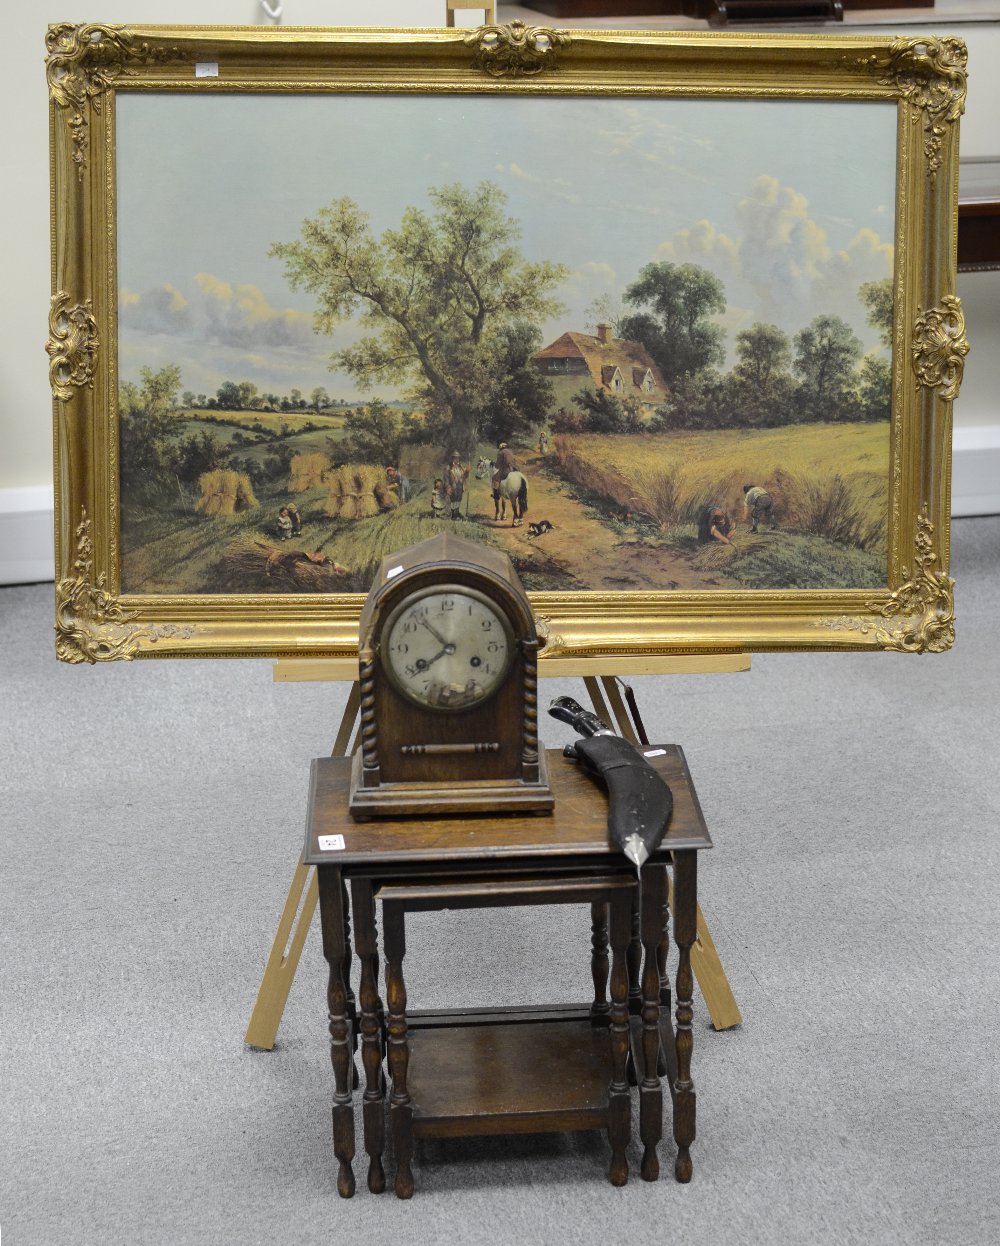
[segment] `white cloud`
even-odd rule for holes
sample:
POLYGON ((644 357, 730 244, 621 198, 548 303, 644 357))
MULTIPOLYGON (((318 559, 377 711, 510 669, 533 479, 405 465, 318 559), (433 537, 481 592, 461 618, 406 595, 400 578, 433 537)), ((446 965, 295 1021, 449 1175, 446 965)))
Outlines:
POLYGON ((172 334, 190 331, 193 324, 192 310, 188 299, 173 285, 166 283, 141 295, 125 289, 121 290, 119 296, 119 318, 122 325, 142 332, 172 334))
POLYGON ((694 262, 710 268, 721 276, 726 272, 739 272, 739 248, 736 242, 721 232, 708 220, 702 219, 689 229, 680 229, 672 238, 657 249, 657 258, 685 262, 694 262))
POLYGON ((293 309, 277 309, 270 305, 260 288, 251 284, 232 285, 202 271, 194 278, 202 301, 202 308, 211 335, 221 342, 236 347, 301 348, 314 343, 313 319, 310 314, 293 309))
POLYGON ((831 312, 846 320, 875 346, 858 299, 858 287, 864 282, 882 278, 892 273, 893 247, 870 228, 861 228, 843 247, 833 248, 826 228, 816 220, 805 194, 771 176, 760 176, 738 202, 736 210, 737 227, 729 237, 706 218, 678 231, 657 249, 657 259, 697 263, 717 274, 727 287, 727 295, 753 307, 753 319, 774 323, 794 333, 822 312, 831 312))
POLYGON ((168 283, 140 294, 124 288, 119 292, 119 318, 123 330, 145 335, 163 335, 245 349, 315 351, 317 346, 312 315, 295 309, 273 307, 259 287, 251 284, 233 285, 205 272, 196 275, 192 288, 187 293, 168 283))

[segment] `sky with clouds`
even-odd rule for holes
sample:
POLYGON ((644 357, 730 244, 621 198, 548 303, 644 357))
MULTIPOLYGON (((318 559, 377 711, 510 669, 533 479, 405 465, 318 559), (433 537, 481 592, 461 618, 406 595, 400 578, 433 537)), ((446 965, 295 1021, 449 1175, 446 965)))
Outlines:
POLYGON ((375 234, 396 226, 407 205, 428 206, 427 189, 457 181, 471 187, 490 179, 507 195, 507 212, 519 222, 524 257, 564 263, 570 274, 556 293, 567 310, 542 327, 547 344, 567 329, 589 330, 588 309, 597 297, 617 301, 645 263, 660 260, 698 263, 716 273, 726 287, 728 343, 740 329, 762 319, 794 334, 820 312, 833 312, 847 320, 869 350, 879 345, 856 295, 860 283, 891 275, 894 223, 896 109, 884 103, 537 97, 166 95, 121 92, 117 98, 119 359, 123 376, 135 378, 141 365, 181 364, 184 389, 213 394, 223 380, 254 380, 262 391, 325 386, 333 397, 355 398, 356 382, 330 370, 330 352, 359 340, 358 325, 346 322, 333 337, 314 333, 311 296, 289 289, 281 261, 267 255, 272 242, 297 239, 303 219, 338 197, 351 196, 368 215, 375 234))

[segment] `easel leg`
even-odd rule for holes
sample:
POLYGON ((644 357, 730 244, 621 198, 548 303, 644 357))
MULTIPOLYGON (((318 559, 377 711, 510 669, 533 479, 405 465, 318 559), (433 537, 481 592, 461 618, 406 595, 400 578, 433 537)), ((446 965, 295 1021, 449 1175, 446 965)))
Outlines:
MULTIPOLYGON (((318 893, 315 870, 300 861, 296 868, 263 975, 244 1040, 249 1045, 266 1051, 274 1048, 277 1033, 308 931, 317 905, 318 893)), ((348 756, 348 746, 357 716, 360 702, 360 687, 356 681, 352 686, 331 755, 348 756)))
MULTIPOLYGON (((710 1016, 713 1028, 718 1031, 729 1029, 741 1024, 742 1017, 700 906, 697 910, 697 937, 691 956, 693 970, 710 1016)), ((611 676, 586 677, 584 681, 595 712, 606 721, 614 720, 622 736, 635 745, 649 744, 641 721, 634 721, 625 704, 616 677, 611 676)), ((673 889, 671 884, 668 903, 673 907, 673 889)))

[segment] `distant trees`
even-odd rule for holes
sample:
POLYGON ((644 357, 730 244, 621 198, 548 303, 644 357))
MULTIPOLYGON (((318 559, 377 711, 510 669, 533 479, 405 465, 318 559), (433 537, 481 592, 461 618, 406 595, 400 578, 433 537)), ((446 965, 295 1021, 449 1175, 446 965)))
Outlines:
POLYGON ((330 405, 330 399, 326 389, 322 385, 313 389, 310 398, 310 405, 317 414, 330 405))
POLYGON ((796 397, 800 417, 809 420, 840 420, 857 418, 858 408, 855 369, 863 354, 862 344, 847 324, 836 315, 820 315, 795 337, 794 369, 799 378, 799 388, 796 397))
MULTIPOLYGON (((790 423, 816 421, 888 420, 891 407, 891 366, 887 357, 876 351, 863 356, 863 345, 843 318, 823 313, 791 338, 775 325, 758 322, 735 335, 736 363, 726 375, 709 366, 679 375, 671 385, 668 397, 658 410, 652 427, 660 429, 743 427, 773 427, 790 423)), ((885 348, 891 346, 893 305, 890 280, 862 284, 858 292, 870 325, 878 332, 885 348)))
POLYGON ((216 397, 218 407, 225 410, 238 410, 242 408, 242 401, 239 383, 231 381, 226 381, 218 388, 216 397))

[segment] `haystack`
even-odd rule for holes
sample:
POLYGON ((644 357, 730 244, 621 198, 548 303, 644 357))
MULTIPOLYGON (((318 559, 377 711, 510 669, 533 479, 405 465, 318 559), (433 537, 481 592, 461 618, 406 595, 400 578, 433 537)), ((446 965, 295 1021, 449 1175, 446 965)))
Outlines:
POLYGON ((244 473, 231 470, 216 470, 202 474, 199 478, 198 483, 201 495, 196 505, 196 511, 210 516, 221 515, 231 515, 257 506, 258 502, 254 494, 249 477, 244 473))
POLYGON ((351 520, 371 517, 379 513, 380 506, 376 496, 376 490, 384 480, 379 468, 363 465, 345 465, 333 471, 327 472, 323 478, 329 493, 324 504, 324 512, 331 517, 351 520))
POLYGON ((280 547, 257 538, 248 536, 230 543, 223 556, 227 581, 231 586, 258 590, 262 588, 299 592, 344 592, 344 577, 349 574, 349 569, 317 551, 280 547))
POLYGON ((289 490, 293 493, 304 492, 318 487, 323 481, 324 473, 328 472, 331 466, 328 456, 320 452, 296 454, 290 461, 289 490))

